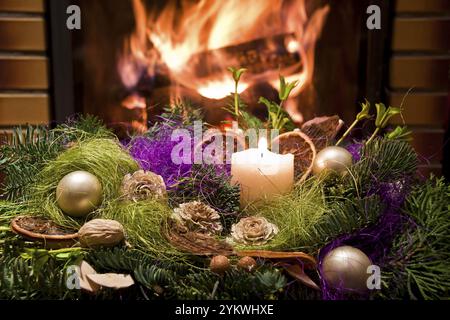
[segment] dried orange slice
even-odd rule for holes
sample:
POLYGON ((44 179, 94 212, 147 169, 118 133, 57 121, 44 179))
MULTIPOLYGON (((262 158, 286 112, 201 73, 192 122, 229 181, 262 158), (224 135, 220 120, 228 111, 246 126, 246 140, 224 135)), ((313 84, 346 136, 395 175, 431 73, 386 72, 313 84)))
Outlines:
POLYGON ((316 156, 316 149, 314 144, 310 138, 304 133, 298 129, 279 135, 272 140, 272 147, 275 143, 279 143, 279 154, 286 154, 290 153, 294 155, 294 172, 295 180, 300 182, 305 180, 308 177, 312 170, 314 160, 316 156))
POLYGON ((205 132, 201 141, 195 146, 194 151, 196 154, 201 152, 203 160, 208 160, 207 163, 225 164, 227 159, 229 164, 231 160, 231 154, 237 151, 245 150, 246 146, 245 137, 241 131, 228 130, 222 131, 218 129, 205 132), (215 148, 216 141, 221 143, 221 147, 215 148))

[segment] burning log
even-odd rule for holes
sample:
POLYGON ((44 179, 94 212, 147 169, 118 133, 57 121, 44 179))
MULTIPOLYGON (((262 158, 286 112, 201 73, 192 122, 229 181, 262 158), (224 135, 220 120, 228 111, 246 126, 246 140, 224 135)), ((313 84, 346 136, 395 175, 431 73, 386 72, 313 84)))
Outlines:
POLYGON ((282 73, 287 75, 301 71, 302 63, 298 50, 299 45, 293 33, 275 35, 271 37, 258 39, 243 43, 203 52, 192 56, 189 61, 189 65, 195 66, 194 73, 199 78, 214 78, 216 74, 221 77, 228 66, 246 67, 249 71, 248 74, 252 74, 252 80, 266 79, 269 73, 282 73))

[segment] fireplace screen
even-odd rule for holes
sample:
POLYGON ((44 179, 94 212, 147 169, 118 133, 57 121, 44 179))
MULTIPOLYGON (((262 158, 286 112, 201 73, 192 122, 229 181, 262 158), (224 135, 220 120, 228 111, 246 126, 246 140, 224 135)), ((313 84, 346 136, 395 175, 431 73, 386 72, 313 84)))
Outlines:
MULTIPOLYGON (((194 1, 99 0, 94 1, 80 0, 76 2, 81 9, 81 30, 63 31, 70 39, 70 49, 62 63, 72 66, 71 75, 54 84, 72 90, 73 101, 65 101, 64 106, 54 106, 58 110, 67 109, 65 115, 80 112, 98 115, 119 131, 144 131, 148 122, 169 105, 182 100, 202 109, 208 122, 217 125, 228 117, 223 108, 229 103, 227 95, 234 90, 228 67, 244 67, 248 69, 237 89, 253 114, 263 117, 267 109, 257 102, 260 95, 277 100, 278 78, 280 74, 299 83, 285 107, 295 121, 301 123, 315 116, 327 114, 339 114, 346 122, 353 120, 358 100, 380 94, 380 84, 366 79, 364 71, 371 65, 379 63, 383 53, 382 48, 372 48, 372 55, 366 55, 371 40, 366 26, 365 1, 287 0, 264 0, 255 5, 254 1, 244 0, 216 1, 212 0, 194 1)), ((52 6, 63 5, 51 1, 52 6)), ((370 37, 379 37, 381 31, 370 37)))

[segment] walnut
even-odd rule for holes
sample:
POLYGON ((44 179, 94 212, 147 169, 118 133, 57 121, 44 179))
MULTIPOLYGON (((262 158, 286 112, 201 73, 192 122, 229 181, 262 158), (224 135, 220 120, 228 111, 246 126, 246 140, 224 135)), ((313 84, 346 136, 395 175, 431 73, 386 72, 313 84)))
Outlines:
POLYGON ((132 174, 128 174, 124 177, 122 182, 121 193, 124 198, 128 200, 136 201, 148 199, 153 198, 161 199, 166 197, 166 187, 164 181, 162 177, 150 171, 139 170, 132 174))
POLYGON ((87 222, 82 226, 78 232, 79 238, 80 243, 82 247, 109 247, 114 246, 122 242, 125 238, 125 234, 123 226, 118 222, 114 220, 102 219, 94 219, 87 222))
POLYGON ((183 226, 187 227, 188 231, 196 232, 212 236, 213 235, 219 235, 223 228, 220 220, 220 216, 218 212, 204 203, 197 201, 194 201, 186 203, 180 204, 178 208, 175 208, 173 214, 173 218, 177 221, 183 226))
POLYGON ((267 221, 267 219, 263 217, 249 217, 245 218, 242 218, 238 223, 233 225, 231 231, 231 236, 228 240, 236 244, 253 245, 261 245, 265 244, 275 236, 279 231, 277 226, 267 221))

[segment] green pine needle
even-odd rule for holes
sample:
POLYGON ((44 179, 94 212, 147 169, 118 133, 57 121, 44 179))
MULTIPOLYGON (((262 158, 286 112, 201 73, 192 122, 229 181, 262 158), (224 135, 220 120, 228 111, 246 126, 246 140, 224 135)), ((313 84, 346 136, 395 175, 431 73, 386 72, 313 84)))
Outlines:
POLYGON ((384 267, 383 291, 379 294, 386 299, 423 299, 427 300, 450 299, 450 187, 442 179, 432 178, 423 185, 419 185, 407 198, 404 211, 413 221, 394 242, 388 265, 384 267))

